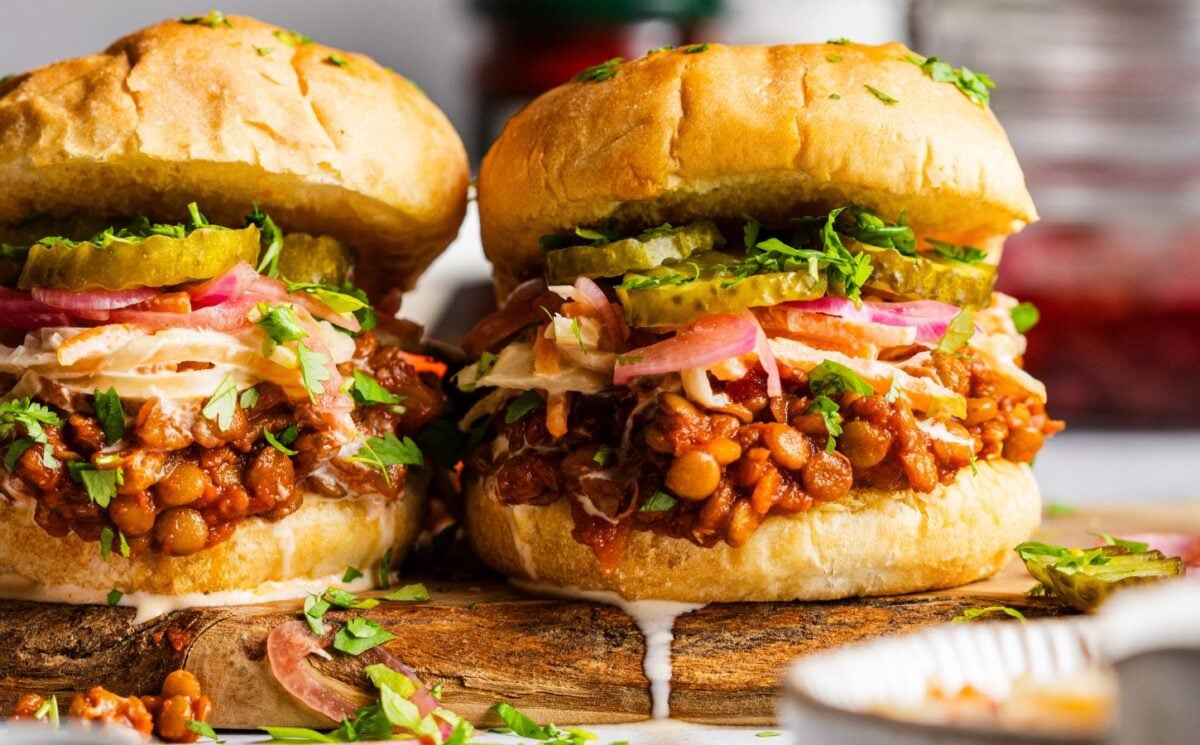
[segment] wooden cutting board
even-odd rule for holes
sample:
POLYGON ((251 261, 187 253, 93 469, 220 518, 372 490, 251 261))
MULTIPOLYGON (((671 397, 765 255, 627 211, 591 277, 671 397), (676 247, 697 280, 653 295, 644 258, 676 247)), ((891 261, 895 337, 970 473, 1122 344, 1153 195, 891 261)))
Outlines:
MULTIPOLYGON (((580 724, 636 721, 649 717, 652 702, 642 667, 644 640, 633 620, 614 607, 582 601, 546 599, 521 594, 494 577, 465 580, 424 579, 433 599, 426 603, 386 603, 363 613, 397 635, 387 648, 431 682, 442 682, 446 706, 477 723, 495 724, 484 715, 495 702, 506 699, 538 720, 580 724)), ((278 623, 299 617, 299 603, 185 610, 136 626, 132 609, 0 601, 0 715, 7 714, 24 691, 64 694, 98 685, 123 693, 156 691, 167 672, 182 667, 197 673, 215 704, 214 725, 224 728, 252 728, 263 725, 327 726, 328 722, 291 698, 272 678, 265 659, 265 637, 278 623)), ((1035 618, 1064 612, 1050 601, 1024 597, 1033 582, 1016 561, 997 577, 961 588, 906 596, 813 603, 714 604, 680 617, 676 622, 670 707, 673 718, 699 722, 767 726, 775 721, 775 692, 784 667, 798 656, 890 633, 903 633, 947 622, 970 608, 1005 604, 1035 618)), ((1074 545, 1091 545, 1087 532, 1200 531, 1200 503, 1087 510, 1047 519, 1038 539, 1074 545)), ((364 693, 367 684, 358 659, 337 653, 331 662, 310 658, 323 672, 364 693)), ((343 620, 354 612, 331 612, 326 620, 343 620)))

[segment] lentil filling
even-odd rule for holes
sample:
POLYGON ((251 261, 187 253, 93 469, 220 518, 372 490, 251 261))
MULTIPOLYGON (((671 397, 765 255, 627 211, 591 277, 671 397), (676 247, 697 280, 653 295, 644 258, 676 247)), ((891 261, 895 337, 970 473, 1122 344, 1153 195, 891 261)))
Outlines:
MULTIPOLYGON (((389 499, 400 499, 405 487, 405 466, 393 465, 383 471, 340 456, 345 437, 336 430, 332 413, 306 400, 295 404, 273 383, 257 384, 257 399, 249 408, 236 407, 227 428, 199 413, 201 402, 169 405, 156 398, 141 403, 122 401, 131 422, 119 449, 105 449, 105 436, 85 397, 70 406, 74 413, 62 416, 63 426, 45 425, 47 443, 29 446, 13 464, 12 475, 35 501, 34 521, 52 536, 61 537, 73 533, 86 541, 97 541, 105 530, 118 531, 132 555, 151 550, 174 556, 189 555, 230 538, 244 519, 257 516, 274 522, 300 509, 305 489, 333 499, 351 493, 378 493, 389 499), (98 505, 61 464, 83 460, 103 469, 122 469, 108 508, 98 505), (277 438, 294 425, 295 438, 279 448, 265 439, 268 432, 277 438), (53 461, 43 455, 46 447, 52 448, 53 461)), ((435 374, 418 372, 399 348, 381 345, 371 331, 357 336, 354 358, 338 368, 348 378, 356 368, 372 377, 391 393, 403 397, 402 407, 361 404, 351 414, 362 437, 412 434, 443 411, 446 402, 435 374)))
POLYGON ((883 395, 836 394, 843 430, 831 450, 825 419, 809 410, 814 398, 805 373, 784 373, 783 396, 769 400, 764 369, 757 365, 744 378, 713 387, 729 396, 736 406, 722 411, 705 410, 672 389, 620 388, 593 395, 571 394, 567 434, 555 439, 546 428, 546 409, 536 409, 508 424, 502 414, 493 418, 502 446, 482 445, 473 450, 469 465, 480 478, 494 480, 495 493, 503 504, 547 505, 564 498, 571 501, 575 539, 593 549, 603 570, 614 569, 633 530, 648 530, 708 547, 724 541, 733 547, 743 545, 767 516, 802 512, 816 505, 845 497, 855 487, 932 492, 937 485, 968 477, 975 462, 1001 458, 1019 464, 1032 462, 1047 436, 1062 430, 1063 423, 1049 418, 1041 400, 992 372, 979 358, 968 352, 961 355, 934 353, 928 375, 968 400, 966 418, 920 416, 901 400, 889 401, 883 395))

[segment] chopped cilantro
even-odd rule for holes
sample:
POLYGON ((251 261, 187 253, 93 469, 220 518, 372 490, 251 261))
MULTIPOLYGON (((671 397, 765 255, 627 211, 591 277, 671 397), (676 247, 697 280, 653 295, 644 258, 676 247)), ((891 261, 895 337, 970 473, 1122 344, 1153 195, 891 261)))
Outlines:
POLYGON ((531 411, 545 406, 545 401, 537 391, 531 390, 525 392, 516 398, 509 404, 505 414, 505 424, 512 424, 518 421, 531 411))
POLYGON ((593 456, 592 460, 599 465, 603 466, 607 464, 615 452, 612 448, 606 447, 600 447, 593 456))
POLYGON ((334 648, 347 654, 356 656, 370 649, 394 639, 395 635, 383 628, 377 623, 361 616, 356 616, 348 621, 336 634, 333 643, 334 648))
POLYGON ((199 736, 207 738, 218 745, 224 745, 225 741, 218 738, 217 734, 209 723, 203 721, 188 719, 185 723, 186 728, 192 733, 199 736))
POLYGON ((233 375, 228 373, 218 386, 201 411, 202 416, 215 422, 220 431, 228 431, 233 424, 234 414, 238 404, 238 394, 233 375))
POLYGON ((827 44, 844 45, 851 45, 855 43, 851 39, 844 37, 832 39, 827 40, 827 44))
POLYGON ((828 98, 834 100, 841 100, 841 96, 838 92, 834 92, 829 94, 828 98))
POLYGON ((256 225, 260 231, 260 242, 263 252, 256 269, 258 273, 277 279, 279 275, 278 265, 283 246, 283 234, 271 217, 262 211, 256 203, 251 214, 246 217, 246 225, 256 225))
POLYGON ((349 565, 342 576, 342 582, 348 583, 364 576, 362 572, 355 567, 349 565))
POLYGON ((624 61, 623 58, 617 57, 585 69, 574 76, 573 80, 577 82, 602 82, 610 79, 614 77, 618 74, 620 64, 624 61))
POLYGON ((124 593, 117 589, 112 589, 107 596, 107 604, 110 606, 116 606, 123 597, 124 593))
POLYGON ((956 69, 936 56, 925 58, 910 54, 905 59, 913 64, 919 66, 933 81, 953 83, 964 96, 982 108, 987 106, 990 101, 990 89, 995 87, 995 83, 985 73, 977 73, 964 66, 956 69))
POLYGON ((124 412, 118 395, 114 387, 110 387, 107 391, 101 391, 97 388, 94 392, 93 405, 97 418, 104 433, 106 444, 111 445, 120 440, 125 435, 125 423, 124 412))
POLYGON ((843 61, 843 57, 841 55, 834 53, 828 53, 825 57, 826 60, 830 62, 835 63, 843 61))
POLYGON ((810 387, 814 394, 823 395, 830 395, 842 393, 854 393, 865 396, 874 394, 872 386, 847 366, 827 359, 809 371, 809 381, 810 387))
POLYGON ((952 623, 961 623, 975 621, 985 616, 994 614, 1001 613, 1025 623, 1026 619, 1023 613, 1016 609, 1006 606, 987 606, 989 607, 973 608, 967 609, 960 615, 952 620, 952 623))
POLYGON ((323 383, 330 379, 329 360, 327 355, 310 349, 305 343, 299 342, 296 350, 302 381, 310 399, 315 404, 317 395, 323 392, 323 383))
POLYGON ((90 461, 72 460, 68 462, 68 471, 73 481, 83 484, 90 501, 102 508, 107 508, 112 498, 116 496, 116 486, 123 483, 123 472, 121 468, 99 470, 90 461))
POLYGON ((263 433, 264 439, 274 448, 281 453, 289 457, 297 455, 298 451, 290 448, 282 442, 269 430, 264 428, 263 433))
POLYGON ((359 405, 386 405, 395 413, 403 413, 404 409, 400 404, 405 400, 404 396, 393 394, 375 379, 360 370, 356 369, 353 372, 353 381, 351 392, 353 398, 359 405))
POLYGON ((864 84, 864 87, 874 95, 878 99, 888 105, 894 105, 900 102, 899 101, 882 91, 868 84, 864 84))
POLYGON ((822 419, 828 433, 828 438, 826 446, 826 452, 833 453, 836 447, 836 438, 842 434, 840 409, 837 403, 827 396, 819 394, 802 413, 807 414, 817 413, 822 419))
POLYGON ((684 54, 695 54, 707 51, 710 47, 710 43, 702 43, 700 44, 696 44, 684 47, 682 50, 684 54))
POLYGON ((311 38, 295 30, 290 30, 278 29, 272 33, 276 38, 287 46, 292 47, 307 45, 314 43, 311 38))
POLYGON ((117 542, 119 554, 124 558, 128 558, 130 554, 130 549, 126 539, 123 533, 118 531, 114 534, 113 530, 107 526, 102 528, 99 539, 101 556, 105 559, 109 558, 115 538, 117 542))
POLYGON ((324 61, 329 64, 339 67, 344 68, 349 65, 349 60, 338 54, 334 53, 327 56, 324 61))
POLYGON ((957 353, 971 338, 974 334, 975 328, 972 312, 968 309, 964 309, 950 322, 945 333, 935 349, 936 352, 950 354, 957 353))
POLYGON ((376 584, 379 589, 389 589, 391 585, 392 551, 389 547, 384 553, 375 567, 376 579, 376 584))
MULTIPOLYGON (((28 437, 22 437, 14 440, 7 446, 4 457, 4 465, 7 471, 12 472, 21 456, 31 447, 35 444, 35 439, 28 437)), ((49 445, 45 445, 46 450, 50 449, 49 445)))
POLYGON ((273 49, 268 47, 255 46, 254 48, 256 52, 260 57, 264 57, 268 56, 272 53, 273 49))
POLYGON ((55 426, 62 426, 63 420, 45 405, 33 401, 28 397, 9 400, 0 404, 0 437, 6 437, 19 425, 24 429, 27 436, 39 443, 46 443, 48 437, 42 425, 55 426))
POLYGON ((397 602, 417 602, 428 601, 430 598, 429 592, 423 584, 419 583, 406 585, 383 596, 382 600, 397 602))
POLYGON ((313 594, 308 594, 304 602, 303 613, 306 621, 314 634, 319 636, 326 634, 326 628, 322 619, 331 606, 331 603, 319 595, 313 594))
POLYGON ((251 387, 242 391, 238 399, 239 407, 243 409, 251 409, 255 407, 259 399, 259 393, 256 387, 251 387))
POLYGON ((264 355, 269 356, 273 353, 276 345, 305 338, 309 335, 299 323, 293 307, 288 305, 270 306, 265 303, 259 303, 258 310, 262 317, 255 324, 264 331, 267 336, 267 340, 264 344, 264 355))
POLYGON ((657 490, 639 508, 639 512, 662 512, 670 510, 678 503, 677 499, 666 492, 661 490, 657 490))
POLYGON ((35 711, 34 715, 35 719, 48 721, 52 728, 58 729, 60 722, 60 717, 57 696, 53 695, 50 699, 46 701, 35 711))
POLYGON ((362 446, 356 455, 347 459, 352 462, 363 463, 376 469, 383 475, 387 484, 391 485, 390 467, 399 465, 404 466, 424 466, 422 453, 414 441, 406 436, 401 440, 390 432, 381 437, 372 437, 364 441, 362 446))
POLYGON ((213 9, 205 16, 186 16, 179 19, 180 23, 187 25, 203 25, 214 29, 223 26, 229 28, 233 27, 231 21, 225 14, 218 10, 213 9))
POLYGON ((1018 304, 1011 309, 1010 314, 1017 332, 1023 334, 1027 332, 1035 326, 1040 321, 1040 313, 1037 307, 1033 303, 1023 302, 1018 304))

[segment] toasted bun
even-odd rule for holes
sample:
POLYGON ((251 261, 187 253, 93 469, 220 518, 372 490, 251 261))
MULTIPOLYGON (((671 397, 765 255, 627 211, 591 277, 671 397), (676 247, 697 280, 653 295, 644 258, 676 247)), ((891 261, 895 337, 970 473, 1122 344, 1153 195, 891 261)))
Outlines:
POLYGON ((539 236, 585 225, 610 224, 636 227, 751 214, 761 219, 786 218, 808 209, 853 203, 871 207, 893 220, 904 210, 917 235, 997 250, 1004 237, 1037 217, 1019 165, 1003 130, 990 110, 971 103, 952 83, 936 82, 904 57, 913 53, 901 44, 881 45, 809 45, 727 47, 714 44, 700 53, 662 52, 621 64, 615 77, 599 82, 571 82, 545 93, 512 118, 483 161, 478 182, 483 243, 502 293, 521 280, 540 274, 539 236), (899 101, 890 106, 867 89, 868 84, 899 101))
POLYGON ((414 84, 363 56, 312 43, 289 46, 275 35, 279 28, 250 18, 230 16, 231 27, 169 21, 132 33, 101 54, 59 62, 0 84, 0 225, 12 225, 35 211, 65 218, 78 213, 116 218, 140 215, 177 222, 195 200, 209 218, 226 225, 238 225, 257 202, 285 231, 331 235, 357 248, 362 259, 358 283, 407 287, 455 236, 465 210, 469 168, 462 142, 444 115, 414 84))
POLYGON ((308 492, 298 511, 273 523, 255 517, 245 520, 230 539, 188 557, 170 557, 154 552, 127 559, 114 554, 106 560, 100 556, 97 542, 85 542, 73 534, 62 539, 51 536, 33 522, 31 502, 15 503, 0 498, 0 596, 34 596, 52 600, 95 602, 115 587, 127 595, 138 592, 172 596, 257 590, 277 582, 294 588, 295 596, 311 590, 304 580, 323 580, 353 566, 368 574, 390 548, 393 565, 398 565, 415 541, 425 510, 425 484, 414 478, 402 499, 388 502, 374 498, 327 499, 308 492))
POLYGON ((615 573, 603 575, 591 550, 573 539, 570 508, 564 499, 546 507, 510 507, 500 504, 477 483, 471 484, 467 505, 467 533, 478 555, 505 575, 561 587, 614 591, 628 599, 656 599, 692 602, 817 600, 904 593, 960 585, 995 574, 1011 555, 1013 547, 1030 536, 1040 520, 1040 496, 1029 466, 1002 461, 979 462, 977 475, 964 468, 952 485, 940 485, 930 494, 857 489, 844 499, 797 515, 768 517, 744 546, 735 549, 723 543, 703 549, 687 541, 636 530, 615 573))

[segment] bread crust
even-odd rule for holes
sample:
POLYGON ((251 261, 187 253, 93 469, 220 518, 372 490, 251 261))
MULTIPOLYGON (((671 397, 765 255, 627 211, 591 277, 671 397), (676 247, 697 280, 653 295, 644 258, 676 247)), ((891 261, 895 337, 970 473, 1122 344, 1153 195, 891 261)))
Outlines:
POLYGON ((113 219, 140 215, 175 222, 186 214, 186 204, 195 200, 213 222, 238 226, 256 202, 286 231, 333 235, 360 250, 359 283, 377 292, 392 284, 406 289, 455 236, 467 205, 468 167, 464 145, 443 113, 412 83, 364 56, 312 43, 285 44, 276 34, 282 29, 250 18, 230 15, 230 27, 168 21, 131 33, 100 54, 55 63, 0 84, 0 225, 12 225, 35 211, 63 218, 80 213, 113 219))
POLYGON ((995 574, 1011 556, 1013 547, 1030 536, 1040 522, 1040 496, 1029 466, 1000 460, 978 463, 976 474, 965 468, 951 485, 940 485, 929 494, 856 489, 846 498, 798 514, 768 517, 741 548, 722 543, 709 548, 644 531, 635 531, 615 572, 603 575, 591 550, 573 539, 570 506, 562 499, 546 507, 504 507, 477 480, 469 485, 467 497, 467 532, 474 550, 488 564, 508 576, 561 587, 614 591, 629 600, 654 599, 693 602, 820 600, 914 592, 965 584, 995 574))
POLYGON ((520 281, 540 274, 539 236, 584 225, 611 224, 636 227, 751 214, 761 219, 784 218, 815 206, 867 205, 892 220, 903 210, 918 235, 990 249, 997 260, 1001 239, 1037 217, 1012 148, 993 113, 972 103, 953 84, 934 81, 905 57, 913 53, 900 43, 877 46, 832 44, 728 47, 712 43, 703 53, 661 52, 621 64, 616 76, 600 82, 571 82, 545 93, 510 120, 482 163, 478 181, 482 239, 502 294, 520 281), (899 101, 890 106, 867 89, 868 84, 899 101))
POLYGON ((115 588, 126 594, 140 592, 170 596, 252 590, 268 583, 326 578, 353 566, 367 573, 390 548, 393 565, 399 564, 415 542, 424 516, 426 479, 411 479, 402 499, 387 501, 374 497, 327 499, 308 492, 300 509, 274 523, 253 516, 245 520, 230 539, 187 557, 169 557, 153 551, 127 559, 114 553, 103 560, 96 542, 85 542, 73 534, 63 538, 52 537, 32 521, 32 500, 16 502, 0 497, 0 573, 8 582, 0 582, 0 597, 8 594, 6 584, 27 582, 44 589, 65 586, 102 595, 115 588))

